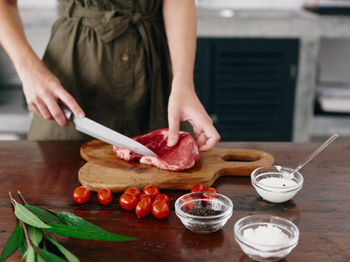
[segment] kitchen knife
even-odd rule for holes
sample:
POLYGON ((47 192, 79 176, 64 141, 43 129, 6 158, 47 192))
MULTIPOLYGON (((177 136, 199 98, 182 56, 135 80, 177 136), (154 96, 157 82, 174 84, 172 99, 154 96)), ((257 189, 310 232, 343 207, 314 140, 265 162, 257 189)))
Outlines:
POLYGON ((157 156, 155 153, 140 143, 107 127, 104 126, 90 119, 85 117, 81 118, 76 117, 69 109, 65 107, 60 105, 67 119, 75 124, 76 130, 77 130, 90 136, 96 138, 105 142, 119 147, 126 148, 136 153, 144 155, 153 156, 157 156))

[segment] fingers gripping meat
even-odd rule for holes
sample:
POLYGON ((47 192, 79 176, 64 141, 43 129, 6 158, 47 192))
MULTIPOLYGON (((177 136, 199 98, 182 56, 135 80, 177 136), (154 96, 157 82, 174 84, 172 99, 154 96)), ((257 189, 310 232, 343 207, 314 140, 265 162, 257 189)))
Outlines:
POLYGON ((191 168, 200 158, 199 151, 197 143, 190 133, 182 131, 179 132, 179 138, 178 142, 175 146, 167 147, 168 131, 167 127, 162 129, 159 129, 144 135, 134 137, 134 139, 144 145, 155 153, 158 157, 147 156, 138 154, 131 151, 129 149, 121 148, 114 146, 113 150, 118 158, 128 161, 135 160, 145 164, 151 165, 163 169, 173 171, 178 171, 191 168))

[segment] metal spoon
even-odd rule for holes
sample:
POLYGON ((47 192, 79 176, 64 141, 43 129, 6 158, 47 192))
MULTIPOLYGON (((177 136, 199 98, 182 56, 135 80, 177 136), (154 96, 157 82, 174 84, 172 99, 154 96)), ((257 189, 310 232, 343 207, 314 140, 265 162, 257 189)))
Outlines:
POLYGON ((294 169, 292 173, 290 173, 287 177, 287 179, 292 177, 294 174, 294 173, 298 171, 302 168, 309 162, 317 155, 321 152, 333 142, 338 136, 339 135, 335 133, 326 141, 310 155, 306 158, 294 169))

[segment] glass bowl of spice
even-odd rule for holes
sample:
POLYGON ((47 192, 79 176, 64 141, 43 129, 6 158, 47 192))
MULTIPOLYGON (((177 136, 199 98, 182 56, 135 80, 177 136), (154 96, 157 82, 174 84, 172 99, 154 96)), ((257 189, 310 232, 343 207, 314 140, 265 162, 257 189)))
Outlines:
POLYGON ((233 209, 233 204, 231 200, 225 196, 221 194, 217 193, 199 192, 192 193, 186 194, 178 198, 175 203, 175 212, 178 217, 186 228, 194 232, 199 233, 205 234, 214 232, 219 230, 225 225, 228 220, 232 215, 233 209))
POLYGON ((271 202, 276 203, 280 203, 285 202, 293 198, 300 189, 302 188, 304 180, 302 175, 298 172, 292 172, 295 171, 291 168, 280 166, 264 166, 266 167, 261 167, 254 170, 251 175, 251 182, 254 187, 259 195, 264 199, 271 202))
POLYGON ((239 220, 235 223, 234 232, 235 239, 244 253, 252 259, 258 261, 278 261, 286 256, 297 246, 299 238, 299 228, 292 222, 290 220, 275 216, 265 215, 250 215, 239 220))

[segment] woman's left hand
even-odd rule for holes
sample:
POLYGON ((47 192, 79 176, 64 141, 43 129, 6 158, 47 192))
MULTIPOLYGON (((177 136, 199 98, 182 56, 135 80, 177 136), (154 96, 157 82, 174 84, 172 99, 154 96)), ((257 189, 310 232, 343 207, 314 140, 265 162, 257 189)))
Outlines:
POLYGON ((194 90, 194 85, 192 81, 189 82, 181 81, 174 79, 172 85, 172 90, 169 98, 168 109, 168 117, 169 129, 168 146, 173 146, 178 142, 180 122, 187 121, 192 125, 195 134, 195 138, 200 147, 200 151, 207 151, 213 148, 220 139, 220 136, 213 125, 213 122, 205 110, 194 90))

